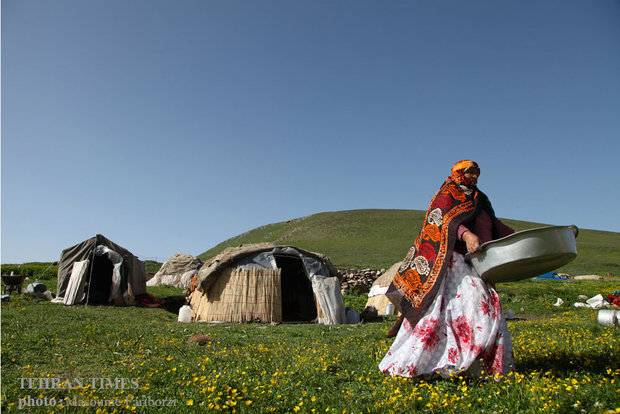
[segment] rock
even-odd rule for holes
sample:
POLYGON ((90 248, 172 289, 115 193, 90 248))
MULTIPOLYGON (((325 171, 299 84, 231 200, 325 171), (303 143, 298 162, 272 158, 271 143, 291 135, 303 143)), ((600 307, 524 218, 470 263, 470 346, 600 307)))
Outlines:
POLYGON ((201 346, 202 346, 211 341, 211 338, 205 335, 199 334, 195 334, 197 335, 194 335, 188 339, 188 342, 193 343, 195 343, 201 346))
POLYGON ((603 277, 598 275, 582 275, 578 276, 575 276, 574 279, 577 280, 599 280, 603 279, 603 277))
POLYGON ((379 269, 381 270, 365 268, 363 269, 348 269, 340 271, 341 281, 342 279, 341 290, 344 294, 351 292, 362 293, 368 293, 374 281, 384 273, 386 269, 379 269))

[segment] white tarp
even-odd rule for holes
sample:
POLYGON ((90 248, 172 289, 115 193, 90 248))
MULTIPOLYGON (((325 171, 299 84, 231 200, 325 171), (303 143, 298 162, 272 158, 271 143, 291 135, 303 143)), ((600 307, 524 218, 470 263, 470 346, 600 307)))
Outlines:
POLYGON ((318 323, 327 325, 338 324, 347 324, 347 319, 343 299, 341 294, 340 285, 338 279, 334 277, 329 277, 315 276, 312 280, 312 287, 322 313, 318 318, 318 323))

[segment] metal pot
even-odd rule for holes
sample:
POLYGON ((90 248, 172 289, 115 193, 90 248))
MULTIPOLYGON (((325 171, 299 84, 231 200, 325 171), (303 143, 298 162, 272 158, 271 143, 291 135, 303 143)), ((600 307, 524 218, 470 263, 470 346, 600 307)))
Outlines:
POLYGON ((514 281, 534 277, 558 268, 570 262, 577 256, 576 241, 578 229, 575 225, 569 226, 555 226, 531 229, 515 233, 506 237, 485 243, 476 252, 466 254, 465 260, 470 262, 483 280, 496 283, 514 281))

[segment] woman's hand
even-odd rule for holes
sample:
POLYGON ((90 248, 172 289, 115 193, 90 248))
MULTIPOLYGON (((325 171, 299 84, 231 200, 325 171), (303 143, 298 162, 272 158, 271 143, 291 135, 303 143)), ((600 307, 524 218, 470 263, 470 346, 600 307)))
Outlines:
POLYGON ((462 236, 462 240, 466 243, 467 251, 470 253, 474 253, 480 246, 480 241, 477 235, 470 231, 466 231, 462 236))

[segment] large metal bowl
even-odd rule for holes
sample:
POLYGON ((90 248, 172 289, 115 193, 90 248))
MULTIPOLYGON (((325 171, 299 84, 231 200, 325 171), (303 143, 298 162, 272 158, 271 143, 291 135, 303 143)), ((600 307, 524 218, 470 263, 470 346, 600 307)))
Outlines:
POLYGON ((556 269, 570 262, 577 256, 576 241, 578 229, 575 225, 569 226, 555 226, 531 229, 515 233, 506 237, 485 243, 476 252, 466 254, 465 260, 470 262, 483 280, 494 283, 515 281, 533 277, 556 269))

